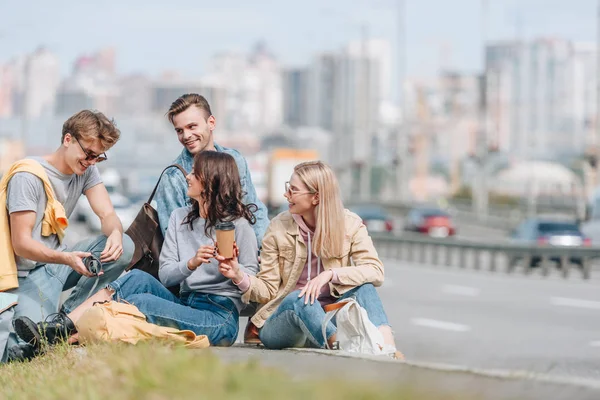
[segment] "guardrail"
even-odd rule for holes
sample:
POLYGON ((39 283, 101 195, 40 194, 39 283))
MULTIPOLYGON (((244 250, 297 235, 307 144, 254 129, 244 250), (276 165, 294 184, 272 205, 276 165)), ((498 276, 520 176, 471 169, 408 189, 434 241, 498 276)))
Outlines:
POLYGON ((428 238, 416 235, 408 235, 396 236, 380 234, 372 234, 372 238, 381 257, 416 263, 450 266, 456 266, 460 268, 472 268, 476 270, 503 271, 510 273, 514 272, 521 263, 524 274, 531 274, 536 267, 540 268, 543 276, 548 276, 555 265, 563 278, 568 278, 575 264, 578 268, 583 279, 590 279, 592 269, 592 260, 600 257, 600 248, 594 247, 554 247, 532 246, 503 243, 495 244, 474 242, 451 239, 440 239, 428 238))
MULTIPOLYGON (((523 219, 537 215, 546 215, 548 214, 565 217, 575 220, 579 216, 580 212, 576 206, 568 204, 538 204, 534 209, 528 208, 524 205, 490 205, 487 215, 480 216, 472 212, 472 207, 469 202, 459 201, 454 201, 448 204, 447 211, 461 222, 470 224, 483 225, 493 228, 507 231, 515 228, 523 219)), ((369 204, 376 204, 382 206, 394 215, 404 215, 413 208, 423 206, 423 204, 415 203, 406 203, 373 201, 369 204)), ((345 203, 350 206, 356 202, 349 201, 345 203)))

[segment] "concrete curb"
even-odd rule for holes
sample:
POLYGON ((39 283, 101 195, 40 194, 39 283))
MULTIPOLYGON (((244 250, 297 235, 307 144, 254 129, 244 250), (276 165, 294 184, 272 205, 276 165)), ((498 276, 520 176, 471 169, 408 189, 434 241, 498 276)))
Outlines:
POLYGON ((400 361, 385 357, 364 355, 317 349, 298 348, 282 350, 268 350, 261 346, 237 344, 229 348, 211 348, 211 351, 225 362, 242 362, 251 360, 268 367, 272 367, 285 372, 294 378, 309 379, 333 379, 379 385, 383 388, 403 386, 439 395, 443 393, 451 398, 503 400, 515 399, 596 400, 600 398, 600 381, 582 378, 548 375, 524 371, 471 368, 466 366, 438 363, 411 361, 400 361))

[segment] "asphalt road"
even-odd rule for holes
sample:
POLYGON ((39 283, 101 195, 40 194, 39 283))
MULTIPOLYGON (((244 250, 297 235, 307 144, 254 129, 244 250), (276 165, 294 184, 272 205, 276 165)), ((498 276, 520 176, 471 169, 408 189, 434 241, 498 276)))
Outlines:
POLYGON ((589 378, 600 380, 600 280, 585 281, 576 279, 564 280, 558 277, 543 278, 535 276, 493 274, 482 272, 386 262, 386 281, 380 291, 400 349, 412 360, 446 363, 474 368, 527 371, 554 376, 589 378))
MULTIPOLYGON (((547 278, 532 275, 493 273, 463 269, 402 263, 385 259, 386 281, 379 291, 395 333, 398 346, 410 361, 440 363, 485 370, 524 371, 560 378, 585 378, 600 381, 600 278, 596 277, 588 281, 572 278, 565 280, 554 274, 547 278)), ((90 236, 84 224, 71 224, 67 243, 90 236)), ((243 317, 240 322, 240 342, 247 319, 243 317)))

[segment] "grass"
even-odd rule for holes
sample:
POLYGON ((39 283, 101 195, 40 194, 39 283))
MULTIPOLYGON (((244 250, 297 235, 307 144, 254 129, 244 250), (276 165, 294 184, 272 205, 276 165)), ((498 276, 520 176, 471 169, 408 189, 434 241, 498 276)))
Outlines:
POLYGON ((325 399, 365 400, 369 399, 424 400, 461 398, 440 393, 424 395, 410 388, 384 388, 377 384, 316 380, 299 380, 274 369, 261 366, 256 360, 242 363, 223 363, 208 350, 193 351, 178 347, 171 347, 156 343, 145 343, 137 346, 106 344, 88 346, 85 352, 79 352, 67 345, 57 346, 45 355, 30 362, 9 364, 0 367, 0 396, 4 399, 99 399, 198 399, 296 399, 300 400, 325 399))

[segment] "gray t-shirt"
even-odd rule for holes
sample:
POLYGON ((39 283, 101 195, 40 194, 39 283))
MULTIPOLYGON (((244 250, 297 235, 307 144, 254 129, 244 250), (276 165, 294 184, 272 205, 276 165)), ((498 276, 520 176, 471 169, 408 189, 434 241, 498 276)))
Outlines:
MULTIPOLYGON (((19 172, 12 177, 8 184, 6 206, 9 214, 21 211, 36 211, 36 219, 32 234, 32 238, 55 250, 64 250, 65 246, 60 244, 57 235, 51 235, 45 238, 41 234, 43 217, 47 202, 47 198, 42 180, 35 175, 27 172, 19 172)), ((28 157, 38 162, 43 166, 53 188, 57 199, 64 207, 67 218, 71 215, 80 196, 88 189, 103 182, 96 165, 90 165, 82 176, 64 174, 48 163, 45 159, 38 157, 28 157)), ((17 269, 21 271, 27 271, 32 269, 39 263, 16 256, 17 269)))
MULTIPOLYGON (((181 284, 181 293, 198 292, 229 297, 240 312, 245 306, 241 301, 241 293, 238 287, 220 273, 218 269, 218 261, 212 257, 209 263, 201 265, 194 271, 190 271, 187 266, 187 262, 195 255, 201 245, 213 245, 216 239, 213 233, 210 238, 204 234, 205 219, 201 217, 193 221, 193 230, 190 229, 189 224, 181 224, 191 210, 191 206, 177 208, 172 212, 159 260, 159 278, 166 287, 181 284)), ((235 229, 235 238, 239 251, 238 261, 244 271, 249 274, 254 275, 258 272, 258 247, 256 237, 250 224, 244 217, 234 221, 235 229)))

